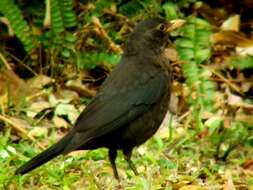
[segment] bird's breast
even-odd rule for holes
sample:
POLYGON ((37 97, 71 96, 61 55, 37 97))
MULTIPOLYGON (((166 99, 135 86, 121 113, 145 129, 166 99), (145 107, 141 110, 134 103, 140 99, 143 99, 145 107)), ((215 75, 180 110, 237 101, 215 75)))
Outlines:
POLYGON ((129 126, 124 128, 125 130, 122 131, 120 139, 122 140, 120 149, 128 148, 132 148, 135 146, 141 145, 142 144, 152 136, 153 136, 158 129, 162 122, 167 112, 169 103, 169 92, 166 92, 162 98, 156 103, 150 107, 150 109, 143 114, 134 121, 129 124, 129 126))

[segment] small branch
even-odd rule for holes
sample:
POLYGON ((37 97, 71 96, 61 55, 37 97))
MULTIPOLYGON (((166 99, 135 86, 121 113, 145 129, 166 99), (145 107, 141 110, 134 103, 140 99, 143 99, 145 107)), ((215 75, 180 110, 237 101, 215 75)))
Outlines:
POLYGON ((0 52, 0 58, 5 66, 8 70, 12 70, 12 69, 9 64, 8 62, 2 54, 0 52))
POLYGON ((0 120, 1 120, 9 124, 17 131, 24 135, 25 136, 31 141, 36 143, 42 150, 45 150, 45 147, 43 145, 36 141, 36 140, 33 136, 29 135, 27 131, 21 127, 14 121, 13 121, 9 118, 5 116, 1 115, 0 116, 0 120))
POLYGON ((93 17, 92 20, 92 21, 96 28, 95 27, 95 32, 100 36, 106 40, 108 42, 109 48, 110 49, 114 52, 120 54, 122 53, 122 50, 119 45, 115 44, 112 40, 108 35, 104 28, 103 27, 101 23, 97 17, 93 17))
POLYGON ((219 73, 212 69, 202 65, 203 68, 207 68, 215 75, 221 79, 221 81, 225 82, 225 83, 235 91, 240 94, 243 95, 243 94, 239 88, 235 85, 232 83, 227 79, 219 73))
POLYGON ((35 75, 33 76, 38 76, 38 74, 32 69, 22 61, 13 55, 11 54, 8 55, 16 61, 23 66, 33 74, 35 75))

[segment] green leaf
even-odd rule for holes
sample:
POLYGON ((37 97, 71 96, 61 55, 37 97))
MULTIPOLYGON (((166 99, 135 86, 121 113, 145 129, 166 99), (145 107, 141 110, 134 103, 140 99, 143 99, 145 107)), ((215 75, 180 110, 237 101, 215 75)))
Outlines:
POLYGON ((253 56, 247 56, 243 57, 236 57, 232 58, 230 64, 236 68, 241 69, 241 70, 249 68, 253 68, 253 56))
POLYGON ((78 59, 77 63, 79 68, 93 69, 94 68, 99 64, 115 65, 119 62, 120 58, 120 55, 107 53, 103 52, 94 52, 92 53, 88 53, 78 54, 78 59))
POLYGON ((162 7, 164 10, 166 19, 167 19, 169 20, 178 18, 177 9, 177 5, 175 3, 169 2, 165 2, 167 3, 164 3, 162 7))

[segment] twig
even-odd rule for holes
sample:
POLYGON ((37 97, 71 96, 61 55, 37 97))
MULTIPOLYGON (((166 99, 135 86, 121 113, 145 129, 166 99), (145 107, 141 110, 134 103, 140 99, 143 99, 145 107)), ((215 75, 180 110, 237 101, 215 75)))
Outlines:
POLYGON ((22 61, 13 55, 11 54, 8 55, 16 61, 23 66, 33 74, 35 75, 33 76, 38 76, 38 74, 32 69, 22 61))
POLYGON ((190 111, 188 111, 186 112, 179 117, 177 117, 179 118, 177 119, 179 123, 181 121, 190 114, 190 111))
POLYGON ((6 60, 2 54, 1 52, 0 54, 0 58, 5 66, 8 70, 12 70, 12 69, 9 64, 7 60, 6 60))
POLYGON ((202 65, 200 65, 204 68, 208 68, 212 73, 218 77, 229 86, 235 91, 240 94, 243 95, 243 94, 239 88, 235 85, 232 83, 227 79, 219 73, 212 69, 202 65))
POLYGON ((106 32, 98 18, 94 16, 92 19, 92 21, 96 28, 95 27, 95 32, 101 36, 102 37, 106 39, 108 43, 110 49, 116 53, 117 53, 121 54, 122 52, 122 50, 119 45, 115 44, 112 40, 108 35, 107 32, 106 32))
POLYGON ((43 145, 36 141, 36 139, 30 135, 28 133, 26 130, 18 126, 18 124, 14 121, 13 121, 9 118, 5 116, 1 115, 0 116, 0 120, 1 120, 9 124, 16 130, 25 136, 31 141, 36 143, 43 151, 46 148, 43 145))

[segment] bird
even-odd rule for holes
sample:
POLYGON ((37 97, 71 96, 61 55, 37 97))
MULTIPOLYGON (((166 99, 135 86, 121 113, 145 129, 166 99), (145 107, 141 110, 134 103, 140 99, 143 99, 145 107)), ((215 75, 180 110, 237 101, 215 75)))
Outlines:
POLYGON ((135 175, 139 174, 131 159, 132 151, 135 147, 142 144, 154 135, 162 122, 168 110, 172 83, 172 73, 169 56, 165 54, 165 49, 172 44, 169 38, 169 33, 184 24, 184 20, 178 19, 168 21, 162 18, 150 18, 139 22, 134 28, 125 43, 120 61, 103 83, 95 96, 79 116, 74 125, 65 136, 56 143, 36 156, 16 170, 15 174, 24 174, 40 166, 59 155, 69 153, 76 150, 92 150, 104 147, 108 149, 109 160, 111 164, 114 176, 118 180, 120 180, 115 162, 118 150, 123 152, 124 158, 135 175))

